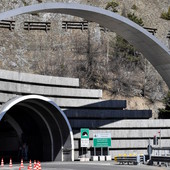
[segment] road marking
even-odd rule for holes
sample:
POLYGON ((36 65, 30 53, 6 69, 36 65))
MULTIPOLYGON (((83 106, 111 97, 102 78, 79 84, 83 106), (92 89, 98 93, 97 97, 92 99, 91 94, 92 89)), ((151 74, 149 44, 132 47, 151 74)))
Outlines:
MULTIPOLYGON (((63 162, 59 164, 62 165, 60 164, 65 165, 92 165, 105 166, 110 166, 113 164, 109 163, 105 163, 97 162, 95 163, 89 162, 90 163, 86 162, 76 163, 78 162, 74 163, 76 164, 63 162)), ((51 163, 53 164, 57 164, 58 166, 58 163, 51 163)))

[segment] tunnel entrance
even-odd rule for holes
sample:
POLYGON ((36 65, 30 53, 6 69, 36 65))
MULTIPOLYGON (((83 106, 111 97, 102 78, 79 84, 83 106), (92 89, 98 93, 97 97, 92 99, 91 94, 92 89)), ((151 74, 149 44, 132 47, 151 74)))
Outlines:
MULTIPOLYGON (((13 161, 20 161, 22 157, 26 162, 27 160, 32 159, 43 161, 43 157, 42 158, 43 152, 43 143, 44 143, 42 135, 41 128, 37 122, 35 118, 39 119, 36 115, 31 109, 22 107, 23 106, 17 105, 13 107, 6 113, 0 124, 0 130, 3 135, 2 135, 0 140, 1 142, 1 146, 3 150, 0 156, 2 157, 5 155, 8 159, 13 156, 13 161), (11 118, 13 121, 13 123, 11 123, 11 118), (19 128, 18 130, 16 127, 17 125, 19 128), (11 150, 12 148, 12 152, 10 152, 11 150), (8 142, 8 146, 7 145, 8 142)), ((39 121, 42 123, 41 119, 39 121)), ((49 158, 44 158, 44 159, 48 159, 49 158)), ((47 138, 49 138, 48 135, 47 138)))
POLYGON ((4 158, 5 162, 10 160, 8 159, 15 156, 14 160, 16 161, 16 156, 18 153, 19 139, 17 135, 17 133, 9 123, 5 120, 0 123, 0 137, 1 135, 0 140, 0 157, 3 158, 4 158))
POLYGON ((0 114, 1 118, 0 127, 0 157, 3 157, 8 160, 12 157, 13 161, 20 162, 22 157, 25 161, 31 160, 50 161, 70 161, 74 159, 73 154, 74 156, 73 149, 74 151, 72 132, 71 128, 67 119, 64 114, 56 104, 48 99, 41 96, 31 95, 17 98, 7 102, 3 107, 0 114), (65 155, 64 149, 66 148, 69 152, 65 155))

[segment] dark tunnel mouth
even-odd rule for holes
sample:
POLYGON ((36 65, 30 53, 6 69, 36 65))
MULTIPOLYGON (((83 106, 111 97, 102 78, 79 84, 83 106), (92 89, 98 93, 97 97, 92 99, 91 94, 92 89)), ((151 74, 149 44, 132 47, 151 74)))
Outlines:
POLYGON ((3 148, 0 152, 0 156, 5 158, 9 160, 11 156, 15 162, 19 162, 23 157, 27 161, 31 159, 33 160, 48 161, 63 161, 63 155, 62 151, 64 147, 71 148, 72 150, 72 141, 71 136, 70 127, 68 127, 68 123, 58 109, 54 107, 51 103, 37 99, 29 99, 18 102, 7 110, 4 115, 0 123, 0 136, 1 134, 0 142, 2 148, 3 148), (9 143, 11 149, 7 148, 6 142, 9 143), (29 151, 25 152, 25 143, 27 147, 29 151))

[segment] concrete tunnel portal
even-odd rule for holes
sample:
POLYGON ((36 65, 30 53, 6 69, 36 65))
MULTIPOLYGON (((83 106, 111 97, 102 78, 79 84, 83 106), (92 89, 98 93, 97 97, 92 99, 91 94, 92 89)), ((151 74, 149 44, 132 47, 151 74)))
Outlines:
POLYGON ((8 101, 3 107, 0 117, 1 121, 0 126, 0 133, 1 137, 0 144, 1 147, 0 156, 8 160, 11 156, 15 162, 20 161, 22 157, 26 160, 33 159, 31 160, 50 161, 61 161, 74 160, 74 155, 73 136, 70 124, 64 114, 56 104, 51 101, 47 98, 41 96, 35 95, 29 95, 27 96, 19 97, 8 101), (65 154, 64 150, 67 150, 67 153, 65 154), (29 150, 25 152, 25 148, 29 150))

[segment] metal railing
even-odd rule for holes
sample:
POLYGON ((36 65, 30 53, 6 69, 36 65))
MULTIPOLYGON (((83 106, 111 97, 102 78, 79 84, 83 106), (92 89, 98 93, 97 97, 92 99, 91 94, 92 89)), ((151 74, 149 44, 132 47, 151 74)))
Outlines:
POLYGON ((15 26, 15 21, 9 20, 1 20, 0 23, 0 28, 6 28, 10 30, 14 30, 15 26))
POLYGON ((77 29, 84 30, 88 29, 88 22, 86 21, 79 21, 81 22, 77 21, 62 21, 62 28, 66 30, 69 29, 77 29))
POLYGON ((142 27, 145 29, 153 35, 155 35, 155 34, 157 30, 156 28, 146 27, 142 27))
POLYGON ((42 30, 46 31, 46 32, 50 30, 51 24, 50 22, 31 22, 28 21, 24 22, 24 29, 29 31, 30 30, 42 30))

